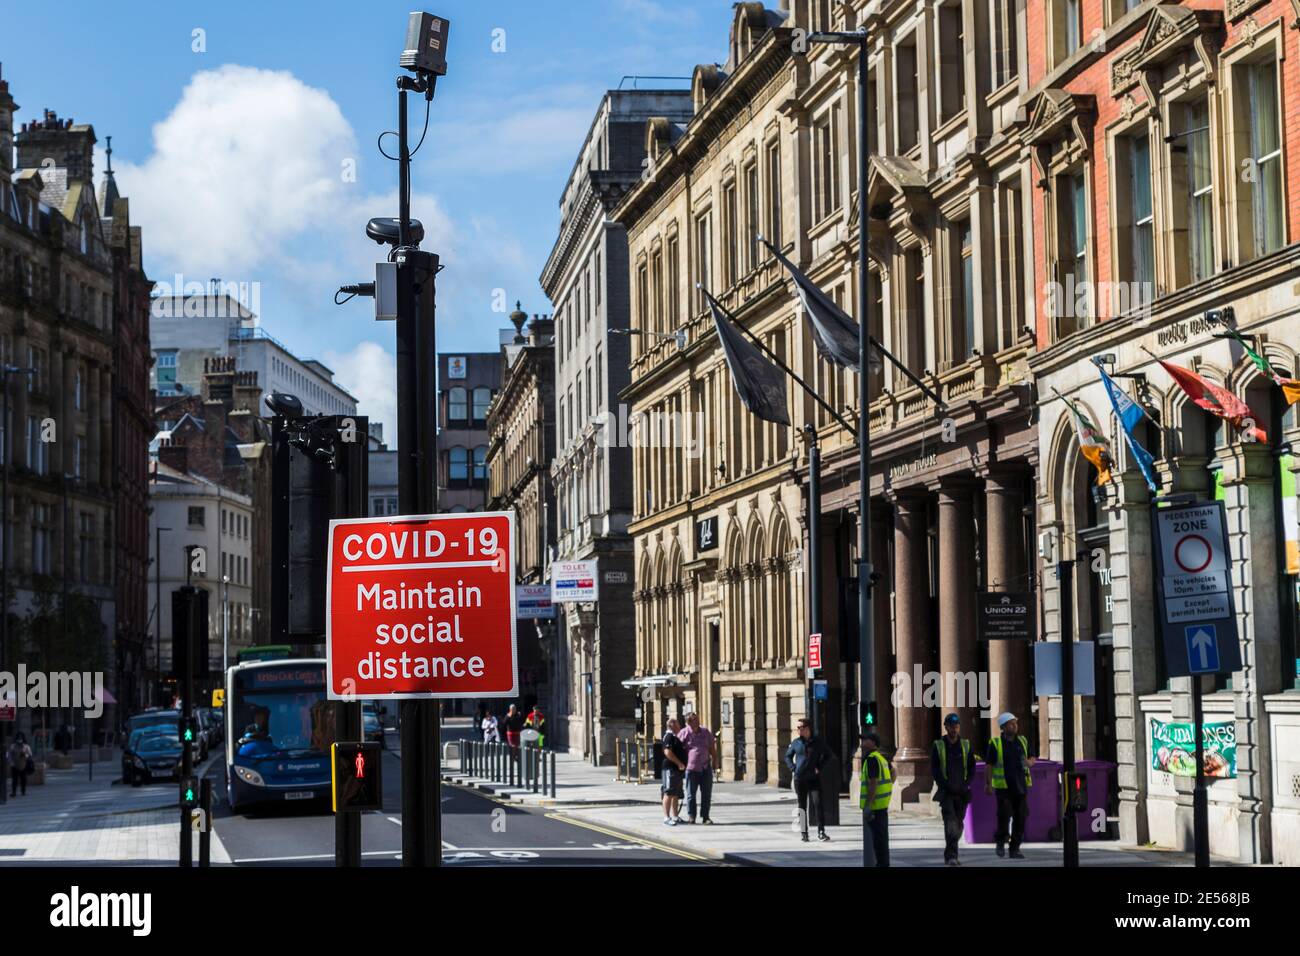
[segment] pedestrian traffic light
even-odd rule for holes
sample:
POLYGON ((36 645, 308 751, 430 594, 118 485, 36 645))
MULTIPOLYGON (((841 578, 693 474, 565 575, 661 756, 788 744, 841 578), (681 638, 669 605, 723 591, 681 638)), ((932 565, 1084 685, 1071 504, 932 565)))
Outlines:
POLYGON ((862 731, 865 733, 876 729, 878 718, 877 702, 873 701, 864 702, 861 706, 861 713, 862 731))
POLYGON ((181 777, 179 790, 181 808, 191 809, 199 805, 199 786, 197 776, 192 776, 181 777))
POLYGON ((191 586, 185 586, 172 591, 172 672, 178 681, 183 681, 187 673, 197 679, 204 679, 208 673, 209 632, 208 593, 207 589, 191 586))
POLYGON ((331 778, 332 806, 334 812, 347 811, 380 810, 382 806, 381 747, 378 742, 334 742, 331 747, 331 778))
POLYGON ((1069 810, 1076 813, 1086 812, 1088 808, 1087 785, 1087 778, 1085 774, 1076 772, 1066 773, 1066 802, 1069 810))
POLYGON ((178 718, 178 736, 182 744, 190 745, 197 742, 198 725, 196 717, 183 717, 178 718))

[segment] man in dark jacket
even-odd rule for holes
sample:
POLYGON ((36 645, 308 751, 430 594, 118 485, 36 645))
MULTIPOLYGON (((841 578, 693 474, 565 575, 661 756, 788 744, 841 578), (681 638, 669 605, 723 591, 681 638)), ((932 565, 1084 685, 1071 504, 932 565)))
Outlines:
POLYGON ((820 794, 820 774, 823 767, 831 758, 830 752, 812 733, 811 722, 805 718, 798 721, 798 735, 790 744, 785 755, 785 763, 792 773, 792 782, 798 800, 802 842, 809 842, 808 824, 809 800, 816 807, 818 839, 824 842, 830 839, 824 828, 824 818, 820 794))
POLYGON ((944 824, 945 842, 944 860, 946 865, 959 865, 958 846, 963 829, 965 812, 971 798, 970 784, 975 770, 975 756, 970 741, 960 736, 960 719, 957 713, 949 713, 944 720, 945 735, 933 742, 931 753, 931 774, 937 785, 934 800, 940 804, 944 824))

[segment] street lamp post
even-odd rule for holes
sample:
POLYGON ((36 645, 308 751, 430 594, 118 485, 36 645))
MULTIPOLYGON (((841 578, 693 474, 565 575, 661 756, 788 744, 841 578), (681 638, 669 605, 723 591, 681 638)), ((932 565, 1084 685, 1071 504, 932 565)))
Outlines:
MULTIPOLYGON (((9 379, 12 374, 32 374, 35 369, 3 364, 0 368, 0 388, 2 408, 0 420, 4 432, 3 445, 0 449, 0 533, 0 673, 7 667, 9 605, 7 571, 9 564, 8 544, 9 540, 9 507, 8 484, 9 462, 13 444, 9 410, 9 379)), ((4 722, 0 722, 0 804, 7 803, 8 772, 4 722)))
POLYGON ((155 526, 155 579, 156 587, 155 632, 156 641, 155 652, 155 678, 153 687, 150 695, 156 704, 159 699, 162 680, 161 673, 161 582, 162 570, 160 540, 161 532, 169 532, 173 529, 155 526))
MULTIPOLYGON (((855 32, 823 32, 807 34, 808 42, 858 46, 857 102, 858 265, 859 269, 858 297, 859 333, 859 470, 860 474, 858 568, 859 658, 859 731, 862 731, 862 713, 874 694, 874 638, 871 591, 874 575, 870 552, 870 476, 871 454, 870 437, 869 350, 870 334, 869 307, 867 168, 869 151, 868 130, 868 33, 864 27, 855 32)), ((868 820, 869 808, 862 808, 863 839, 862 865, 866 867, 875 866, 875 855, 870 836, 868 820)))

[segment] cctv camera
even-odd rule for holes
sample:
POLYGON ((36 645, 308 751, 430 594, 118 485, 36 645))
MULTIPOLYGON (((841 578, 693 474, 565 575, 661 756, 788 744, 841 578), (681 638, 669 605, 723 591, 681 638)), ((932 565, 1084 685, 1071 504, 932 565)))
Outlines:
MULTIPOLYGON (((377 217, 369 220, 366 227, 366 235, 378 244, 390 244, 396 247, 400 241, 400 228, 398 219, 390 217, 377 217)), ((424 237, 423 223, 412 218, 409 222, 407 239, 410 244, 418 246, 424 237)))
POLYGON ((303 415, 303 407, 301 401, 295 396, 285 393, 276 392, 265 396, 264 401, 276 416, 289 420, 297 419, 303 415))

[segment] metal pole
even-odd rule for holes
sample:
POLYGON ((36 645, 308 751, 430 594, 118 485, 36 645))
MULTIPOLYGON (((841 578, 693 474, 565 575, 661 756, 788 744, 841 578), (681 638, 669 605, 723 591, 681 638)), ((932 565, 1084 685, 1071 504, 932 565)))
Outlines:
MULTIPOLYGON (((868 222, 867 179, 869 145, 867 96, 868 86, 867 37, 864 29, 859 42, 857 93, 858 106, 857 127, 858 140, 857 171, 859 232, 858 237, 859 278, 858 287, 858 310, 860 318, 859 351, 859 429, 860 475, 858 569, 860 654, 859 669, 859 704, 873 701, 875 681, 873 615, 871 587, 873 572, 870 549, 870 471, 871 467, 869 369, 870 316, 868 249, 868 222)), ((862 862, 864 867, 873 867, 876 861, 868 821, 869 808, 862 808, 863 842, 862 862)))
MULTIPOLYGON (((187 722, 192 715, 194 628, 197 604, 197 595, 195 589, 187 584, 184 593, 184 617, 181 625, 185 650, 183 655, 184 671, 180 675, 181 703, 180 714, 187 722)), ((192 816, 190 806, 181 805, 180 866, 185 868, 192 867, 192 816)), ((182 739, 182 757, 181 778, 183 782, 193 774, 193 744, 182 739)), ((178 662, 173 661, 174 669, 178 662)))
MULTIPOLYGON (((809 548, 808 571, 810 633, 820 635, 822 631, 821 559, 820 528, 821 493, 820 455, 816 430, 812 425, 806 425, 805 430, 809 440, 809 450, 808 454, 809 470, 808 515, 807 519, 809 548)), ((820 735, 820 708, 816 700, 812 671, 809 667, 807 691, 808 699, 807 707, 811 717, 814 737, 820 735)))
MULTIPOLYGON (((8 615, 9 601, 7 585, 9 526, 9 506, 8 485, 9 461, 13 444, 9 416, 9 380, 10 366, 0 366, 0 388, 3 392, 3 416, 0 420, 4 430, 3 460, 0 464, 0 672, 7 670, 8 630, 8 615)), ((9 780, 5 722, 0 721, 0 805, 7 803, 9 780)))
POLYGON ((150 694, 150 698, 156 705, 159 701, 159 693, 161 682, 161 563, 160 537, 162 532, 171 529, 156 527, 155 532, 156 595, 155 622, 155 635, 156 639, 155 654, 155 678, 150 694))
POLYGON ((1200 675, 1194 673, 1190 678, 1192 685, 1193 719, 1193 732, 1195 740, 1195 750, 1196 772, 1193 794, 1194 834, 1194 865, 1198 868, 1209 868, 1208 797, 1204 774, 1203 703, 1202 679, 1200 675))
POLYGON ((1077 818, 1070 805, 1070 777, 1075 767, 1074 731, 1075 727, 1074 711, 1075 691, 1073 652, 1074 643, 1073 600, 1073 577, 1075 564, 1073 560, 1063 560, 1058 564, 1061 598, 1061 628, 1062 733, 1065 804, 1062 819, 1063 853, 1065 868, 1077 868, 1079 864, 1077 818))
POLYGON ((202 820, 203 826, 200 832, 199 855, 199 868, 210 868, 210 849, 212 825, 212 783, 210 778, 205 777, 200 783, 200 806, 202 810, 202 820))

